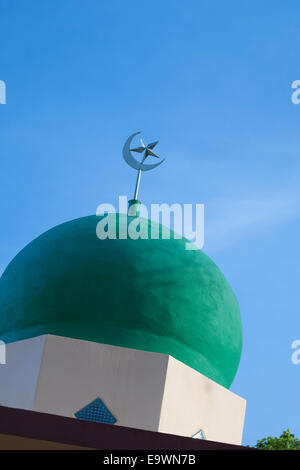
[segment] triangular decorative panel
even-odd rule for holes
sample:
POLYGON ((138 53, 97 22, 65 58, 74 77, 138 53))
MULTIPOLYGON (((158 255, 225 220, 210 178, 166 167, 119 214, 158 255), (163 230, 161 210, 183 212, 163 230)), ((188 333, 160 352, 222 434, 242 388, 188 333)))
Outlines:
POLYGON ((99 397, 75 413, 74 414, 75 417, 81 420, 96 422, 100 423, 115 424, 117 420, 99 397))

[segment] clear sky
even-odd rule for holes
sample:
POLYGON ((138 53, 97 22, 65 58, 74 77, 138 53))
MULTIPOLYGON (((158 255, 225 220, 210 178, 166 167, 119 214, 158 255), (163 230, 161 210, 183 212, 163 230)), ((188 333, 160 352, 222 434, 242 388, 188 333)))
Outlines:
POLYGON ((22 247, 45 230, 66 220, 95 213, 98 203, 116 203, 118 195, 132 195, 136 173, 122 161, 121 148, 129 134, 141 129, 147 141, 161 139, 157 151, 168 159, 160 168, 143 175, 140 198, 145 203, 204 203, 206 214, 206 238, 204 250, 219 266, 230 283, 239 301, 243 325, 244 342, 242 359, 232 390, 248 400, 243 443, 250 444, 267 435, 278 435, 288 427, 300 438, 299 399, 300 367, 291 363, 291 343, 300 337, 299 306, 300 253, 299 248, 300 222, 299 154, 300 132, 300 107, 291 103, 291 83, 299 78, 300 5, 298 1, 212 0, 100 0, 0 0, 0 77, 7 85, 7 105, 0 105, 0 199, 1 203, 0 272, 22 247))

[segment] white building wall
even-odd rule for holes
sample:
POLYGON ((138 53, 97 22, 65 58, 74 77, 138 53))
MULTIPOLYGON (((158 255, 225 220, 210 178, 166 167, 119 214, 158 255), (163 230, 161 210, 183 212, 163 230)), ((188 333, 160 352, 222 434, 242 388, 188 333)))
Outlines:
POLYGON ((33 410, 36 390, 44 348, 45 336, 40 336, 31 339, 14 342, 6 345, 6 364, 0 364, 0 405, 17 408, 33 410))
POLYGON ((191 437, 201 429, 204 433, 206 439, 221 442, 236 444, 241 444, 246 404, 245 400, 232 392, 177 360, 169 356, 167 376, 164 391, 159 427, 158 431, 191 437))
POLYGON ((73 417, 74 413, 98 397, 102 399, 105 404, 117 419, 116 425, 120 425, 142 429, 158 430, 161 406, 168 362, 168 356, 74 339, 47 335, 41 372, 40 372, 35 401, 34 410, 60 415, 73 417))
POLYGON ((190 437, 201 429, 209 440, 237 444, 241 444, 246 401, 171 356, 50 335, 39 337, 13 343, 7 345, 7 365, 0 365, 0 405, 27 409, 70 417, 74 417, 74 413, 99 397, 117 419, 117 425, 162 432, 190 437))

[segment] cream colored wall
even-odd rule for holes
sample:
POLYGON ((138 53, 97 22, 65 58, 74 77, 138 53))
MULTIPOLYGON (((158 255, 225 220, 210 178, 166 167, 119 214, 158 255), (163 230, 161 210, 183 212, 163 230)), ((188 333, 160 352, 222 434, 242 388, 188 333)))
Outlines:
POLYGON ((43 355, 45 335, 12 343, 6 344, 6 364, 0 364, 0 405, 16 408, 29 409, 33 409, 34 405, 35 394, 40 367, 43 355))
POLYGON ((190 437, 200 429, 204 431, 206 438, 210 440, 237 444, 241 443, 246 401, 170 356, 49 335, 8 344, 7 349, 7 365, 0 365, 0 404, 4 405, 72 417, 74 413, 99 396, 117 418, 117 425, 181 435, 190 437))
POLYGON ((74 413, 99 396, 118 420, 117 425, 158 431, 160 412, 168 362, 168 356, 73 339, 47 335, 41 369, 38 382, 34 410, 71 417, 74 413))
POLYGON ((202 428, 204 432, 206 439, 221 442, 237 444, 241 444, 245 411, 246 405, 246 401, 208 378, 173 358, 169 357, 168 367, 159 426, 159 431, 162 432, 176 434, 190 437, 202 428))

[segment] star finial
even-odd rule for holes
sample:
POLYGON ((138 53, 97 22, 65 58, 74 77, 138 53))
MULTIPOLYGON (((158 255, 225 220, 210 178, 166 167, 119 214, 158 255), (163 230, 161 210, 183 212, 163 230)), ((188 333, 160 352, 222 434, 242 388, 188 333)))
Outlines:
POLYGON ((157 154, 152 151, 154 147, 158 144, 159 141, 156 141, 147 145, 141 137, 140 141, 141 143, 141 147, 139 147, 129 150, 139 153, 144 153, 141 164, 142 163, 146 160, 146 159, 148 156, 152 156, 156 158, 160 158, 157 154))

